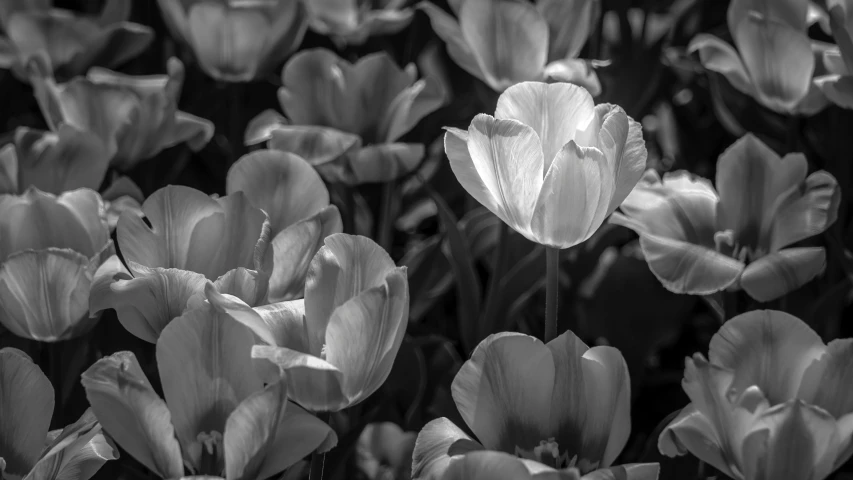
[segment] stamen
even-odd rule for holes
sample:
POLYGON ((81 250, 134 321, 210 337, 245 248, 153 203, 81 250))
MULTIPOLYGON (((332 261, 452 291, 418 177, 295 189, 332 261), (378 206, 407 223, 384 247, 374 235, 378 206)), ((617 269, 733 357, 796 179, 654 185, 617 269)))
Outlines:
POLYGON ((212 475, 220 475, 224 469, 224 460, 223 435, 217 431, 203 432, 198 434, 197 440, 201 447, 200 471, 199 474, 212 475))

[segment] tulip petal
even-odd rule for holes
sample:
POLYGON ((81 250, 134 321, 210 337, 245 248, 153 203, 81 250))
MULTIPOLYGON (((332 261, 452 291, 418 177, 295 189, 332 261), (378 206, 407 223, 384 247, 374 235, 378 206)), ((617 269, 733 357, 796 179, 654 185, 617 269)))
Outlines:
POLYGON ((296 155, 274 150, 259 150, 243 156, 229 169, 226 181, 226 193, 231 194, 241 190, 253 205, 265 211, 269 217, 272 237, 289 226, 314 214, 329 204, 329 194, 319 175, 309 163, 296 155))
POLYGON ((781 22, 798 30, 805 30, 807 26, 807 17, 809 8, 809 2, 798 0, 781 0, 775 1, 753 0, 738 0, 731 2, 727 11, 727 21, 731 30, 734 31, 739 22, 751 12, 755 12, 761 15, 781 22))
POLYGON ((587 408, 583 428, 582 447, 579 456, 593 463, 600 461, 600 466, 607 467, 611 465, 627 443, 631 430, 630 404, 631 400, 630 379, 627 365, 619 350, 608 346, 596 346, 584 352, 582 363, 585 395, 587 408))
POLYGON ((185 143, 190 150, 196 152, 201 150, 212 138, 214 134, 214 126, 212 122, 206 119, 181 111, 177 111, 174 115, 173 124, 171 128, 167 129, 159 139, 159 147, 158 151, 170 147, 183 143, 185 143))
POLYGON ((532 233, 537 242, 555 248, 566 248, 579 244, 592 236, 604 220, 615 188, 613 173, 603 153, 595 147, 580 147, 572 140, 559 151, 547 172, 536 202, 531 223, 532 233))
POLYGON ((165 398, 170 407, 176 432, 186 456, 194 467, 199 468, 202 445, 196 439, 202 433, 225 432, 227 418, 240 402, 262 388, 262 382, 254 373, 250 356, 254 338, 249 329, 210 306, 189 311, 166 326, 157 342, 157 362, 165 398))
POLYGON ((199 63, 208 74, 219 80, 235 82, 244 82, 252 80, 255 76, 270 28, 268 20, 257 9, 245 8, 231 8, 227 5, 211 2, 192 3, 188 9, 188 27, 199 63))
POLYGON ((606 215, 613 213, 622 203, 636 186, 643 176, 646 166, 648 155, 643 137, 642 125, 626 115, 620 107, 616 107, 606 104, 596 106, 596 113, 602 120, 598 138, 598 146, 605 154, 615 178, 615 188, 606 215), (620 120, 624 115, 627 119, 627 124, 620 120))
POLYGON ((669 457, 674 457, 690 453, 732 478, 735 477, 724 455, 718 435, 714 426, 709 419, 692 404, 688 404, 665 428, 658 439, 658 450, 663 454, 669 457))
POLYGON ((272 132, 278 128, 288 124, 287 120, 279 113, 272 109, 267 109, 262 112, 249 121, 244 134, 244 145, 251 146, 270 140, 272 137, 272 132))
POLYGON ((0 458, 5 459, 5 468, 8 474, 25 476, 36 463, 44 445, 54 407, 54 392, 49 380, 24 352, 11 348, 2 348, 0 352, 0 409, 4 413, 0 419, 0 458))
POLYGON ((18 171, 19 171, 19 161, 15 145, 8 144, 0 148, 0 194, 15 194, 19 193, 18 171))
POLYGON ((600 95, 602 91, 601 83, 590 61, 582 59, 572 58, 567 59, 552 61, 545 66, 544 73, 545 79, 550 82, 562 82, 569 83, 580 86, 587 90, 594 97, 600 95))
POLYGON ((445 101, 446 94, 440 82, 433 78, 429 77, 416 82, 399 93, 390 106, 379 128, 379 139, 388 142, 394 142, 410 130, 425 116, 439 108, 445 101))
POLYGON ((271 137, 268 145, 270 149, 291 153, 303 158, 315 167, 335 161, 347 152, 361 147, 361 140, 359 136, 332 128, 310 125, 282 125, 271 132, 271 137))
POLYGON ((79 420, 59 431, 48 432, 48 440, 55 434, 56 438, 48 443, 42 456, 27 477, 32 479, 47 478, 63 479, 69 476, 82 480, 87 480, 95 474, 106 461, 117 459, 118 452, 104 436, 100 425, 91 410, 87 409, 79 420))
POLYGON ((422 428, 418 435, 412 457, 412 480, 441 480, 451 461, 451 457, 482 449, 484 448, 472 439, 462 430, 447 418, 441 417, 431 421, 422 428))
MULTIPOLYGON (((260 274, 253 270, 249 270, 242 267, 229 271, 214 282, 215 287, 219 292, 233 296, 250 305, 257 305, 264 302, 268 288, 268 280, 265 275, 260 274)), ((188 307, 189 309, 193 300, 188 300, 188 307)))
POLYGON ((585 43, 593 26, 594 2, 590 0, 538 0, 536 6, 543 18, 548 22, 549 30, 549 59, 554 60, 577 57, 585 43))
POLYGON ((501 120, 515 120, 532 128, 541 142, 544 162, 543 172, 547 171, 560 152, 569 141, 574 140, 582 147, 593 146, 580 140, 581 134, 596 120, 595 109, 592 97, 584 88, 566 83, 547 84, 538 82, 524 82, 508 87, 498 100, 494 118, 501 120))
MULTIPOLYGON (((390 143, 386 144, 370 145, 351 151, 345 158, 348 164, 346 170, 347 174, 338 181, 351 185, 358 185, 368 183, 384 183, 396 180, 412 172, 417 168, 424 156, 424 148, 423 144, 401 143, 390 143)), ((321 175, 325 173, 320 167, 321 175)))
POLYGON ((444 140, 445 151, 452 170, 458 181, 472 197, 496 215, 503 221, 507 223, 507 215, 503 204, 493 195, 480 176, 467 145, 469 137, 468 131, 454 128, 446 128, 444 140))
POLYGON ((471 357, 460 369, 452 383, 452 395, 462 417, 484 446, 489 449, 513 452, 518 448, 530 452, 541 440, 556 437, 558 425, 551 424, 550 417, 552 394, 555 387, 555 367, 553 354, 540 341, 527 335, 506 333, 489 336, 478 345, 471 357))
POLYGON ((840 201, 840 190, 836 179, 826 171, 818 171, 808 176, 802 184, 793 186, 784 194, 778 200, 772 216, 769 235, 770 239, 770 251, 775 251, 804 239, 808 238, 823 232, 835 222, 840 201))
POLYGON ((823 271, 826 265, 826 251, 821 247, 796 248, 785 249, 762 257, 750 264, 744 269, 740 283, 744 290, 753 298, 761 302, 768 302, 776 299, 806 284, 823 271))
POLYGON ((824 355, 810 365, 804 372, 797 396, 810 404, 822 408, 838 419, 853 412, 853 392, 849 387, 853 379, 853 339, 837 339, 830 342, 827 346, 824 355))
POLYGON ((751 96, 755 95, 755 88, 737 51, 729 44, 715 36, 709 34, 699 33, 692 39, 688 47, 688 52, 698 51, 702 65, 707 69, 724 75, 731 85, 741 92, 751 96))
POLYGON ((312 259, 329 235, 342 232, 343 227, 341 216, 336 206, 331 205, 324 208, 312 216, 289 226, 272 239, 271 243, 273 258, 273 269, 270 279, 270 285, 268 297, 271 302, 278 302, 304 297, 306 279, 312 259))
POLYGON ((555 438, 561 451, 574 452, 570 455, 578 455, 578 460, 582 459, 593 462, 601 460, 607 433, 601 431, 585 432, 584 423, 589 411, 594 410, 599 403, 610 400, 596 398, 593 403, 588 403, 587 395, 592 395, 595 389, 592 384, 587 392, 586 386, 585 371, 590 370, 591 366, 584 368, 583 364, 594 360, 584 360, 584 354, 589 351, 589 347, 571 331, 567 330, 546 345, 551 353, 555 370, 553 390, 550 401, 552 407, 549 421, 556 429, 558 433, 555 438), (587 451, 583 447, 586 439, 594 436, 596 441, 600 440, 599 435, 605 435, 603 442, 593 458, 587 456, 587 451))
MULTIPOLYGON (((449 463, 444 474, 441 478, 445 480, 525 480, 533 478, 525 465, 518 457, 501 452, 489 451, 473 451, 449 463)), ((565 478, 570 479, 573 477, 567 474, 565 478)))
POLYGON ((548 48, 548 24, 533 5, 507 0, 465 0, 458 15, 462 35, 487 78, 494 80, 493 88, 498 90, 525 80, 538 80, 547 62, 548 48))
POLYGON ((840 75, 830 75, 816 76, 813 81, 821 91, 830 101, 839 106, 846 109, 853 109, 853 77, 840 75))
POLYGON ((743 392, 748 386, 757 385, 772 404, 778 404, 795 396, 804 373, 811 363, 824 353, 825 347, 819 336, 803 321, 787 313, 771 310, 760 310, 746 313, 728 320, 711 340, 709 350, 709 359, 712 363, 735 372, 731 388, 737 392, 743 392))
POLYGON ((313 411, 334 411, 344 407, 349 403, 343 392, 343 373, 335 366, 325 360, 313 355, 283 347, 256 345, 252 349, 252 359, 264 359, 279 367, 282 374, 286 374, 286 379, 291 397, 296 402, 313 411))
POLYGON ((658 463, 634 463, 632 464, 625 464, 596 470, 581 477, 582 480, 657 480, 660 472, 660 467, 658 463))
POLYGON ((431 26, 437 35, 446 43, 448 54, 455 63, 468 73, 493 87, 494 79, 483 71, 477 58, 472 48, 464 37, 459 22, 451 16, 428 1, 421 1, 417 7, 427 14, 431 22, 431 26))
POLYGON ((93 411, 106 432, 130 455, 161 478, 180 478, 184 471, 180 448, 175 436, 170 413, 165 403, 157 396, 141 369, 134 355, 130 352, 120 352, 99 360, 83 373, 81 382, 93 411))

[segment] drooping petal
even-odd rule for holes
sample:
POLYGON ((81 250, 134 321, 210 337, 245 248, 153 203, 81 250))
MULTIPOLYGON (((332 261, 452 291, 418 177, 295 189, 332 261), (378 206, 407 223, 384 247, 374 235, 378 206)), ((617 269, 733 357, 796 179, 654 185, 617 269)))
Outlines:
POLYGON ((751 96, 755 96, 755 88, 749 75, 737 51, 732 46, 715 36, 709 34, 699 33, 692 39, 688 47, 689 52, 698 51, 702 65, 706 68, 721 74, 738 90, 743 93, 751 96))
POLYGON ((824 355, 805 370, 797 396, 808 403, 822 408, 838 419, 853 412, 853 392, 849 387, 853 373, 853 339, 837 339, 830 342, 827 346, 824 355))
POLYGON ((796 395, 804 373, 811 363, 822 355, 826 348, 820 338, 806 323, 787 313, 771 310, 750 311, 728 320, 712 338, 709 349, 709 359, 712 363, 734 371, 732 387, 738 393, 753 385, 757 385, 772 404, 782 403, 796 395))
POLYGON ((481 342, 467 362, 461 367, 452 384, 452 394, 457 407, 464 420, 486 448, 513 453, 519 448, 529 452, 538 446, 541 440, 556 437, 558 425, 551 424, 552 393, 555 387, 555 369, 554 358, 549 349, 534 337, 520 334, 505 333, 492 335, 481 342))
POLYGON ((262 388, 262 381, 254 372, 250 356, 254 338, 250 329, 210 306, 189 311, 166 326, 157 342, 157 362, 165 398, 173 415, 173 421, 184 452, 191 464, 198 468, 203 447, 197 439, 199 434, 224 433, 228 417, 242 400, 262 388))
POLYGON ((753 298, 761 302, 768 302, 776 299, 806 284, 823 271, 826 265, 826 253, 823 247, 805 247, 799 248, 784 249, 762 257, 751 263, 744 269, 740 282, 743 289, 753 298))
POLYGON ((669 425, 665 427, 658 440, 658 450, 663 454, 669 457, 673 457, 690 453, 732 478, 735 477, 723 452, 719 438, 714 426, 709 419, 692 404, 688 404, 669 425))
POLYGON ((493 77, 482 70, 481 63, 477 58, 476 54, 463 35, 459 22, 450 15, 429 2, 420 2, 417 7, 429 16, 433 30, 447 44, 447 51, 452 60, 460 67, 471 75, 490 85, 494 89, 499 89, 493 77))
POLYGON ((808 238, 823 232, 835 222, 840 201, 840 190, 836 179, 826 171, 817 171, 808 176, 800 185, 792 186, 778 198, 770 223, 768 237, 770 251, 775 251, 804 239, 808 238))
POLYGON ((106 432, 126 451, 134 458, 162 478, 180 478, 184 471, 180 448, 172 425, 170 412, 165 403, 157 396, 141 369, 134 355, 130 352, 120 352, 101 359, 83 373, 81 382, 93 411, 106 432))
POLYGON ((610 466, 627 443, 631 430, 630 404, 631 400, 630 381, 627 365, 619 350, 608 346, 597 346, 586 351, 583 355, 582 365, 586 403, 586 416, 583 426, 583 445, 578 455, 592 463, 599 462, 599 466, 604 467, 610 466))
POLYGON ((54 407, 54 391, 48 379, 26 354, 14 348, 2 348, 0 352, 0 408, 4 414, 0 418, 0 458, 5 459, 5 469, 9 474, 25 476, 35 464, 38 459, 45 442, 54 407))
POLYGON ((472 439, 463 431, 447 418, 441 417, 431 421, 424 426, 418 434, 412 458, 412 480, 441 480, 451 461, 451 457, 484 448, 472 439))

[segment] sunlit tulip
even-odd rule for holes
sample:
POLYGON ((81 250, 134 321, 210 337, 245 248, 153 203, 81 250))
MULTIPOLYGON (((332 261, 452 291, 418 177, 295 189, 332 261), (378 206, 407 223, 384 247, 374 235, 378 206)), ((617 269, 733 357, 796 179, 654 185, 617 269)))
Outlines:
POLYGON ((106 274, 102 268, 102 263, 112 249, 103 203, 96 192, 86 189, 79 189, 56 196, 31 187, 22 195, 0 194, 0 294, 0 323, 14 334, 24 338, 47 342, 69 339, 86 332, 94 323, 94 319, 89 317, 88 301, 92 284, 106 274))
POLYGON ((405 432, 396 424, 391 422, 369 423, 362 432, 356 445, 356 462, 358 467, 368 480, 409 480, 411 476, 412 454, 417 436, 416 432, 405 432))
POLYGON ((600 93, 601 87, 598 78, 587 62, 577 58, 594 22, 594 0, 539 0, 534 4, 512 0, 449 0, 449 5, 458 20, 429 2, 420 2, 420 7, 429 15, 434 30, 446 42, 448 54, 458 66, 499 92, 519 82, 550 79, 569 82, 585 87, 594 95, 600 93))
POLYGON ((178 110, 177 104, 184 77, 184 69, 179 60, 173 58, 168 61, 168 75, 130 76, 99 68, 92 68, 85 77, 78 77, 67 83, 57 84, 51 78, 37 75, 32 77, 36 97, 51 130, 62 133, 63 129, 69 129, 91 141, 97 138, 110 156, 112 166, 125 171, 140 161, 150 158, 166 148, 185 142, 193 150, 200 150, 213 136, 213 126, 211 122, 178 110))
POLYGON ((279 99, 287 121, 275 112, 265 112, 252 122, 247 133, 247 143, 257 143, 269 139, 270 148, 296 153, 310 162, 327 181, 354 184, 390 181, 412 171, 425 155, 423 144, 399 142, 400 137, 410 130, 425 116, 443 105, 445 95, 439 83, 430 78, 418 80, 414 64, 401 70, 387 53, 370 54, 351 64, 326 49, 311 49, 299 53, 289 60, 283 71, 283 86, 279 91, 279 99))
POLYGON ((267 297, 272 302, 301 298, 304 292, 305 279, 310 262, 329 234, 342 232, 342 222, 338 208, 329 204, 329 192, 315 170, 308 162, 293 154, 272 150, 259 150, 246 155, 233 164, 228 173, 226 183, 226 193, 243 192, 251 204, 265 211, 270 218, 270 247, 266 252, 273 257, 267 297))
POLYGON ((220 295, 212 286, 206 289, 208 301, 251 328, 264 345, 256 345, 251 353, 254 358, 270 360, 259 364, 268 367, 278 366, 284 372, 291 398, 306 408, 315 411, 336 411, 361 402, 381 386, 389 374, 408 325, 409 294, 405 267, 396 267, 388 254, 369 238, 342 234, 332 234, 327 239, 310 264, 304 299, 253 308, 233 296, 220 295))
POLYGON ((853 2, 846 0, 828 0, 826 4, 829 10, 831 32, 837 43, 837 47, 824 51, 822 59, 828 74, 815 78, 815 82, 832 102, 844 108, 853 109, 853 2))
POLYGON ((499 98, 495 115, 480 114, 473 119, 467 131, 447 127, 445 148, 452 170, 466 191, 511 227, 532 241, 556 248, 568 248, 589 238, 630 192, 640 178, 645 167, 647 154, 640 124, 631 119, 620 107, 608 104, 594 105, 590 94, 581 87, 565 83, 550 84, 526 82, 508 88, 499 98))
POLYGON ((815 70, 815 54, 807 33, 809 17, 809 0, 732 0, 728 8, 728 27, 734 41, 734 47, 712 34, 699 34, 690 42, 689 51, 699 51, 700 59, 705 68, 723 74, 733 87, 754 99, 766 107, 781 113, 798 113, 813 114, 825 106, 826 101, 813 81, 815 70))
POLYGON ((254 372, 250 355, 254 338, 249 329, 208 305, 190 311, 170 323, 156 342, 156 359, 165 401, 156 394, 132 352, 120 352, 99 360, 82 375, 82 383, 93 411, 109 435, 130 455, 162 479, 182 478, 185 465, 192 475, 220 476, 228 480, 262 480, 280 472, 315 450, 325 451, 334 446, 338 439, 328 425, 287 400, 288 390, 284 382, 277 380, 266 385, 254 372))
POLYGON ((412 19, 414 13, 412 9, 404 7, 409 0, 314 0, 307 3, 309 14, 309 25, 312 30, 323 35, 329 36, 338 43, 342 45, 362 45, 370 36, 387 35, 396 33, 408 26, 412 19))
POLYGON ((307 11, 304 2, 296 0, 158 0, 166 23, 175 38, 187 45, 194 53, 200 67, 214 79, 230 82, 248 82, 272 70, 300 45, 307 27, 307 11))
POLYGON ((625 446, 631 430, 630 405, 630 381, 626 363, 618 350, 608 346, 587 347, 571 330, 546 344, 528 335, 507 332, 489 336, 478 345, 471 357, 460 369, 452 383, 452 396, 460 414, 479 442, 473 439, 445 417, 431 421, 419 433, 413 456, 413 479, 440 479, 460 455, 479 450, 499 451, 520 457, 532 474, 549 467, 558 469, 577 468, 582 475, 594 472, 592 478, 607 478, 608 472, 630 479, 656 479, 658 464, 636 464, 612 467, 613 462, 625 446))
POLYGON ((826 345, 810 327, 800 320, 784 312, 765 310, 742 314, 726 322, 711 340, 708 359, 698 353, 686 360, 682 386, 692 402, 663 430, 658 443, 660 451, 669 456, 691 453, 735 480, 777 479, 782 480, 822 480, 847 460, 853 451, 853 339, 835 340, 826 345))
POLYGON ((825 265, 825 250, 821 247, 786 247, 823 232, 835 221, 841 194, 835 178, 824 170, 807 175, 807 160, 802 154, 794 153, 781 158, 750 133, 739 140, 720 156, 717 164, 716 191, 710 182, 682 171, 664 175, 663 179, 653 170, 649 170, 621 206, 622 213, 613 214, 612 221, 632 229, 640 235, 640 245, 651 270, 666 288, 676 293, 707 295, 727 289, 742 289, 753 298, 761 302, 771 301, 805 284, 821 272, 825 265))
POLYGON ((0 24, 6 37, 0 37, 0 68, 10 69, 22 80, 28 80, 28 62, 37 57, 57 77, 65 79, 84 74, 91 66, 116 67, 141 53, 154 38, 154 33, 149 27, 127 21, 132 7, 132 0, 108 0, 100 15, 93 16, 58 8, 51 8, 52 0, 31 0, 19 1, 7 0, 0 3, 0 24))
POLYGON ((13 348, 2 348, 0 352, 0 452, 0 477, 9 479, 58 480, 87 480, 95 474, 106 461, 116 459, 118 454, 101 432, 101 427, 89 409, 77 421, 61 430, 48 431, 54 408, 54 390, 48 379, 24 352, 13 348))
POLYGON ((123 213, 116 228, 116 238, 124 263, 114 256, 108 262, 111 275, 101 279, 92 290, 90 304, 92 313, 109 308, 115 309, 122 324, 129 332, 146 341, 155 343, 161 332, 170 321, 184 312, 191 297, 202 292, 208 280, 213 281, 220 290, 237 296, 252 305, 262 303, 265 296, 270 268, 266 253, 269 241, 269 222, 265 213, 252 205, 241 191, 216 199, 190 187, 168 186, 153 193, 142 205, 143 218, 130 212, 123 213))

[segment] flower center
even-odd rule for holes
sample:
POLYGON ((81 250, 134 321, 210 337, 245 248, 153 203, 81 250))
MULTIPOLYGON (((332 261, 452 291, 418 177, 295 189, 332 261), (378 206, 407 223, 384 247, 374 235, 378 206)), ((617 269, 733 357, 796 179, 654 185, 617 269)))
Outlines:
POLYGON ((198 433, 197 440, 201 446, 200 471, 199 473, 206 474, 220 475, 224 469, 224 461, 223 438, 222 434, 216 431, 198 433))
POLYGON ((715 233, 714 238, 715 246, 717 252, 724 254, 746 264, 750 263, 764 256, 768 253, 765 249, 746 244, 740 244, 735 238, 733 230, 726 230, 715 233))
POLYGON ((560 453, 559 443, 553 438, 540 441, 539 445, 530 450, 524 450, 516 445, 515 452, 517 457, 533 460, 549 466, 558 470, 570 468, 577 468, 581 475, 588 473, 598 468, 600 462, 591 462, 586 459, 578 459, 577 454, 570 458, 567 451, 560 453))

